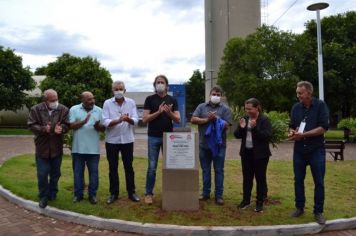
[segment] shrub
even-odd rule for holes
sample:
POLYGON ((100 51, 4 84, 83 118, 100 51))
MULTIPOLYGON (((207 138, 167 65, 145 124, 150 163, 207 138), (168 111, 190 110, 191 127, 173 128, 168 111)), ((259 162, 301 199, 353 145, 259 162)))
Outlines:
MULTIPOLYGON (((270 119, 272 127, 272 136, 270 142, 274 148, 277 148, 277 144, 281 142, 287 138, 288 127, 290 119, 289 118, 289 113, 285 112, 270 111, 270 112, 264 114, 270 119)), ((233 118, 233 120, 238 123, 238 122, 245 114, 243 107, 233 106, 231 107, 233 118)))
POLYGON ((281 142, 287 138, 287 134, 289 125, 290 118, 289 120, 289 115, 287 112, 283 112, 271 111, 267 113, 264 114, 270 119, 272 126, 272 136, 270 141, 274 148, 277 148, 277 144, 281 142))
POLYGON ((345 118, 341 120, 340 121, 337 125, 337 128, 342 129, 347 129, 351 130, 352 133, 355 133, 356 131, 356 118, 354 118, 348 117, 350 118, 345 118))

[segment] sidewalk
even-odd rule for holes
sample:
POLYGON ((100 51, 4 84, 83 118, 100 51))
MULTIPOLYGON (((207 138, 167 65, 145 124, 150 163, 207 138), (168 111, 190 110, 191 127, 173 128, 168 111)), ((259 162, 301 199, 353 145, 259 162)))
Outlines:
MULTIPOLYGON (((0 236, 5 235, 21 235, 25 233, 27 235, 45 235, 50 234, 54 236, 59 235, 120 235, 138 235, 97 229, 90 227, 70 223, 50 218, 24 209, 15 205, 0 197, 0 236)), ((28 153, 34 153, 35 149, 32 136, 0 136, 0 165, 13 156, 28 153)), ((135 156, 147 157, 147 137, 143 130, 137 130, 134 152, 135 156)), ((293 143, 281 143, 277 149, 272 149, 273 155, 271 160, 291 160, 293 143)), ((234 139, 227 142, 227 159, 235 159, 240 158, 238 154, 240 146, 240 141, 234 139)), ((356 144, 347 144, 345 151, 345 160, 356 160, 356 144)), ((348 230, 344 231, 318 234, 323 236, 330 235, 347 236, 356 235, 356 230, 348 230)), ((102 141, 101 146, 102 155, 105 155, 104 143, 102 141)), ((331 156, 327 153, 327 160, 333 161, 331 156)))

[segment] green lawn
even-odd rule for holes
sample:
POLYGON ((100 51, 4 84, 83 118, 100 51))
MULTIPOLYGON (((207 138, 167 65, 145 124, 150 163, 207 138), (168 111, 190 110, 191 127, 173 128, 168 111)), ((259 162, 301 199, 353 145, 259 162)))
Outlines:
MULTIPOLYGON (((120 162, 120 199, 112 205, 107 205, 105 201, 109 193, 108 188, 108 167, 106 159, 102 158, 100 164, 100 180, 98 196, 99 204, 92 205, 86 200, 76 204, 72 203, 73 177, 70 157, 66 156, 63 160, 62 169, 62 176, 59 183, 60 187, 57 200, 49 203, 50 205, 58 208, 101 217, 143 222, 185 225, 220 225, 224 226, 290 224, 306 223, 314 221, 312 213, 313 205, 313 184, 309 168, 305 182, 307 202, 305 215, 299 219, 293 219, 287 216, 294 207, 294 196, 292 162, 286 161, 270 161, 268 171, 269 195, 277 204, 267 205, 262 214, 255 213, 252 206, 246 210, 238 210, 235 205, 242 200, 242 181, 240 160, 226 160, 225 171, 225 191, 224 196, 225 206, 216 206, 213 200, 200 203, 200 210, 195 212, 169 212, 161 210, 161 171, 157 171, 157 180, 155 190, 155 201, 153 205, 147 206, 143 202, 135 203, 128 200, 125 190, 124 171, 120 162)), ((325 181, 326 189, 325 216, 329 219, 356 217, 356 177, 356 161, 330 162, 328 160, 325 181)), ((33 155, 22 155, 5 162, 0 169, 0 184, 14 193, 27 199, 37 201, 37 187, 35 163, 33 155)), ((145 179, 147 164, 147 160, 142 158, 135 158, 134 163, 137 193, 142 196, 144 192, 145 179)), ((160 162, 157 170, 161 169, 160 162)))
POLYGON ((0 135, 30 135, 33 133, 29 130, 24 128, 0 128, 0 135))

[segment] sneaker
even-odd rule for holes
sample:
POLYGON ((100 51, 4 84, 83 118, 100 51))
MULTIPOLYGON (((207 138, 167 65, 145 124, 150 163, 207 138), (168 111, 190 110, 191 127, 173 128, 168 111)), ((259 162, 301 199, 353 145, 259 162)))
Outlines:
POLYGON ((294 217, 295 218, 299 217, 304 214, 304 209, 302 208, 296 208, 296 210, 294 210, 294 211, 290 213, 290 217, 294 217))
POLYGON ((240 209, 247 209, 250 205, 250 203, 243 200, 237 207, 240 209))
POLYGON ((256 209, 255 207, 254 211, 259 213, 262 212, 263 212, 263 203, 256 203, 256 209))
POLYGON ((215 203, 218 205, 224 205, 224 201, 223 198, 219 197, 215 199, 215 203))
POLYGON ((204 195, 200 195, 199 198, 200 201, 206 201, 210 199, 210 196, 204 195))
POLYGON ((322 213, 315 213, 314 216, 315 220, 318 224, 322 224, 322 225, 326 223, 326 219, 324 217, 322 213))
POLYGON ((151 205, 153 202, 153 196, 151 195, 146 195, 144 198, 145 205, 146 204, 151 205))

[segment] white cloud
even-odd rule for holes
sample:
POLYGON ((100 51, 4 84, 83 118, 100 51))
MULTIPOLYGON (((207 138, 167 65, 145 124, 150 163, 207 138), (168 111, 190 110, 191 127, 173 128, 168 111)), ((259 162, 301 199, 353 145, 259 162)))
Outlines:
MULTIPOLYGON (((204 36, 204 0, 75 0, 32 0, 28 1, 14 0, 1 0, 0 5, 0 45, 12 48, 23 57, 24 65, 28 65, 32 68, 45 65, 53 60, 64 52, 79 56, 89 55, 97 58, 105 68, 109 70, 114 80, 120 79, 126 81, 128 91, 151 91, 153 78, 158 74, 166 74, 171 83, 184 83, 196 69, 204 70, 205 41, 204 36)), ((315 13, 307 11, 306 7, 313 2, 306 0, 299 0, 277 21, 276 26, 283 30, 288 30, 298 33, 303 32, 305 22, 315 18, 315 13)), ((295 0, 269 0, 268 11, 268 24, 275 22, 295 0)), ((352 0, 332 0, 329 7, 321 12, 321 17, 356 9, 356 1, 352 0)))

